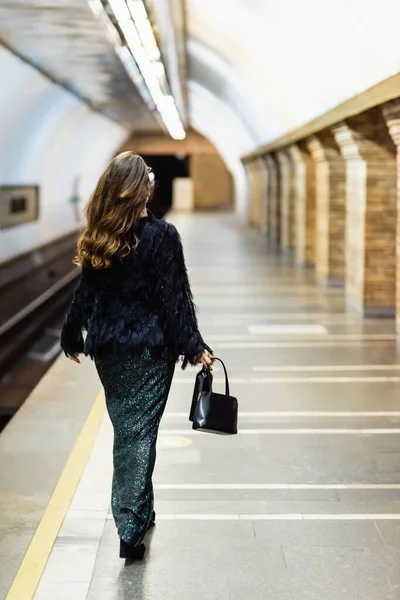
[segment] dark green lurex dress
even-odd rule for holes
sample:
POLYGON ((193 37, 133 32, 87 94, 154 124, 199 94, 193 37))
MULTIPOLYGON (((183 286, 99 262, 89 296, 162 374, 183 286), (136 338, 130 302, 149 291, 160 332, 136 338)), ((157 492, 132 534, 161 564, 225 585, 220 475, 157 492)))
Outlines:
POLYGON ((95 359, 97 369, 105 391, 107 409, 114 428, 114 440, 113 453, 114 473, 112 487, 112 513, 121 539, 132 545, 140 543, 155 518, 152 478, 156 457, 156 446, 159 424, 164 411, 174 372, 175 360, 167 355, 151 356, 150 350, 146 350, 139 355, 114 354, 95 359))
POLYGON ((132 545, 139 544, 155 518, 152 479, 156 455, 156 444, 159 424, 164 411, 174 372, 175 362, 179 355, 184 356, 183 368, 189 363, 196 365, 207 347, 199 331, 180 238, 175 226, 150 217, 142 218, 135 233, 140 242, 124 260, 115 260, 108 268, 96 269, 87 264, 82 270, 81 277, 63 325, 61 345, 66 355, 72 357, 83 352, 95 359, 97 369, 105 391, 107 408, 114 428, 114 472, 112 488, 112 510, 121 540, 132 545), (83 330, 88 331, 85 340, 82 334, 83 330))

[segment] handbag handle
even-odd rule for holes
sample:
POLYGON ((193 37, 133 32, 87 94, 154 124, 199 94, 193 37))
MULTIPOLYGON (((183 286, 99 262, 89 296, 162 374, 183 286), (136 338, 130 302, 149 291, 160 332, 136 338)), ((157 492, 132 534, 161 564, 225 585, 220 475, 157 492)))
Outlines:
POLYGON ((224 370, 225 376, 225 395, 229 397, 230 395, 229 381, 228 378, 227 370, 224 363, 220 358, 214 357, 213 358, 214 361, 219 361, 222 365, 224 370))

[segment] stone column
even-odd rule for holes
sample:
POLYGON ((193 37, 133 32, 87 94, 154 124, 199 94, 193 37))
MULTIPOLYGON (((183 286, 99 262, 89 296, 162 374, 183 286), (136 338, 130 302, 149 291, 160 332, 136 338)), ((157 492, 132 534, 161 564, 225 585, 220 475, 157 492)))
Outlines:
POLYGON ((254 162, 255 176, 254 178, 255 182, 255 211, 254 218, 256 226, 265 232, 266 226, 266 208, 267 186, 267 180, 265 163, 263 159, 259 158, 254 162))
POLYGON ((251 225, 252 203, 252 176, 251 172, 250 163, 244 161, 244 168, 246 177, 247 185, 247 193, 246 214, 247 222, 251 225))
POLYGON ((256 215, 257 206, 256 205, 257 200, 256 183, 256 171, 255 167, 254 162, 247 162, 246 165, 246 171, 248 182, 248 188, 249 192, 248 194, 249 198, 248 211, 248 220, 250 225, 255 225, 256 215))
POLYGON ((289 150, 292 160, 293 166, 293 182, 295 210, 295 237, 296 259, 300 264, 309 265, 314 264, 315 260, 315 174, 314 163, 311 156, 303 142, 290 147, 289 150))
POLYGON ((280 183, 280 174, 276 157, 272 154, 265 156, 265 162, 268 173, 268 200, 267 202, 268 208, 269 236, 272 241, 279 245, 281 228, 280 226, 281 216, 279 193, 280 183))
POLYGON ((396 149, 382 115, 381 109, 377 107, 357 116, 350 118, 332 129, 346 164, 346 248, 345 252, 346 272, 346 298, 348 305, 367 315, 389 315, 394 313, 396 280, 396 205, 397 201, 396 184, 396 149))
POLYGON ((315 168, 316 239, 315 248, 315 265, 317 277, 320 281, 328 285, 343 285, 345 276, 345 264, 344 251, 345 247, 346 191, 346 166, 333 135, 328 129, 308 139, 307 146, 311 154, 315 168))
POLYGON ((295 238, 295 206, 294 195, 293 172, 293 164, 289 152, 285 150, 281 150, 277 152, 277 157, 279 165, 280 177, 280 181, 279 194, 281 210, 281 245, 283 249, 294 249, 296 241, 295 238))
POLYGON ((269 172, 266 164, 265 157, 259 158, 259 163, 261 186, 260 216, 260 222, 259 220, 260 228, 261 232, 265 235, 267 235, 269 227, 269 172))
POLYGON ((266 210, 266 168, 263 159, 259 158, 247 164, 247 166, 250 188, 250 197, 251 199, 249 220, 251 225, 265 229, 266 218, 264 214, 266 210))
POLYGON ((397 204, 396 225, 397 229, 396 244, 396 304, 395 308, 396 312, 396 326, 397 334, 400 335, 400 100, 397 99, 382 105, 382 111, 392 139, 396 146, 397 150, 397 204))

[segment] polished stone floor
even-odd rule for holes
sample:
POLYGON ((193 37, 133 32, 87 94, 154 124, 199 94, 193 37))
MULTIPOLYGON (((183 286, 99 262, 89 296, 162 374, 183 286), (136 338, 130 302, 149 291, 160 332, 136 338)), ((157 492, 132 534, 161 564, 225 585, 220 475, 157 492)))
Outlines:
MULTIPOLYGON (((256 232, 241 229, 231 217, 174 217, 183 238, 202 331, 207 342, 227 363, 233 392, 240 401, 240 435, 229 438, 192 432, 187 419, 195 371, 177 372, 160 434, 155 482, 158 522, 148 542, 149 553, 142 564, 126 564, 118 558, 118 539, 109 513, 112 431, 105 415, 90 459, 52 551, 34 600, 322 600, 398 600, 400 593, 400 364, 396 349, 393 321, 362 320, 358 315, 345 313, 343 294, 339 289, 327 290, 314 284, 313 271, 296 267, 290 255, 278 256, 256 232)), ((96 395, 91 363, 85 363, 81 372, 90 371, 90 390, 96 395)), ((216 368, 216 387, 223 387, 221 371, 216 368)))

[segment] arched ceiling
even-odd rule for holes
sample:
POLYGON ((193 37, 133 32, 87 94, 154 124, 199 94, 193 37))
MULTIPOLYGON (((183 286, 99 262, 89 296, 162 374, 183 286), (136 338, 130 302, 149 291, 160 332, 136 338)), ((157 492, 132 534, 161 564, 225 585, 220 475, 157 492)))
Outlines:
POLYGON ((233 110, 247 130, 254 143, 263 144, 262 134, 257 130, 256 123, 263 119, 263 108, 256 98, 249 95, 237 76, 234 67, 222 57, 208 47, 194 39, 190 39, 187 45, 190 62, 190 84, 196 84, 207 90, 221 103, 233 110))
MULTIPOLYGON (((396 0, 266 0, 147 0, 146 6, 168 6, 172 16, 180 3, 186 6, 187 91, 189 123, 217 147, 235 178, 239 210, 245 211, 246 181, 241 156, 305 124, 350 98, 400 71, 400 49, 397 30, 400 19, 400 2, 396 0)), ((23 236, 1 231, 0 254, 4 258, 76 227, 68 200, 78 177, 82 198, 87 197, 104 163, 131 132, 161 132, 160 126, 125 71, 102 25, 90 11, 88 0, 13 0, 0 4, 0 67, 3 84, 0 93, 1 132, 0 141, 0 183, 39 183, 43 194, 40 222, 24 226, 23 236)), ((170 41, 174 19, 162 19, 154 24, 161 34, 158 39, 170 41)), ((174 47, 181 48, 184 36, 182 18, 174 47)), ((166 62, 170 80, 179 66, 179 60, 172 71, 166 62)))
POLYGON ((317 0, 186 0, 189 115, 193 126, 215 144, 231 170, 235 179, 239 212, 245 213, 246 181, 241 156, 302 126, 347 100, 400 71, 400 49, 397 30, 400 19, 400 3, 396 0, 337 0, 333 2, 317 0))
POLYGON ((397 29, 400 16, 400 3, 396 0, 338 0, 334 3, 314 0, 186 0, 188 37, 189 79, 199 84, 236 112, 247 128, 254 141, 255 148, 259 143, 267 143, 308 122, 348 99, 400 71, 400 52, 397 29))
POLYGON ((253 146, 253 141, 246 128, 238 117, 237 113, 205 88, 195 82, 189 82, 189 101, 190 111, 189 115, 192 126, 212 142, 219 152, 233 176, 236 190, 236 205, 239 213, 244 216, 246 209, 247 189, 245 173, 240 158, 244 154, 250 151, 253 146))
POLYGON ((0 43, 42 71, 56 82, 64 86, 95 109, 130 130, 135 126, 138 131, 159 131, 160 127, 154 115, 147 108, 136 87, 128 76, 106 32, 102 22, 95 18, 87 0, 13 0, 0 2, 0 43))

